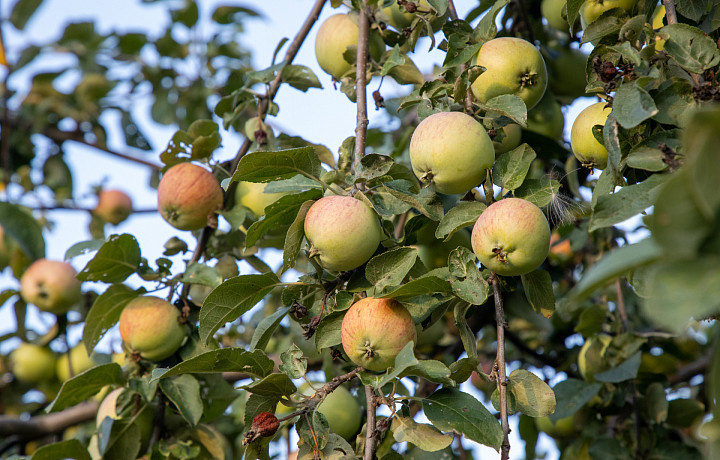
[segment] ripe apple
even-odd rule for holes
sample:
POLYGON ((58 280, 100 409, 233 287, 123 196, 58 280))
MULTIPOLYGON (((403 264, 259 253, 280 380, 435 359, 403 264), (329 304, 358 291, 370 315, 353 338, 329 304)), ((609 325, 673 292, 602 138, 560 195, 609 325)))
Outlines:
POLYGON ((588 56, 579 49, 564 47, 555 48, 551 51, 553 58, 549 63, 550 78, 549 79, 549 88, 555 95, 564 99, 563 102, 567 102, 586 95, 585 89, 587 84, 586 75, 586 67, 588 56))
POLYGON ((364 203, 350 196, 328 196, 320 199, 313 204, 308 211, 304 224, 305 235, 311 247, 310 256, 318 256, 320 264, 327 270, 336 271, 347 271, 358 267, 366 262, 374 253, 383 237, 383 233, 376 213, 364 203))
POLYGON ((551 263, 555 265, 560 265, 564 264, 571 259, 573 255, 570 242, 568 239, 561 239, 560 235, 556 232, 552 232, 550 240, 550 247, 548 257, 551 263))
MULTIPOLYGON (((317 406, 317 410, 327 418, 330 430, 348 440, 354 437, 357 433, 361 426, 362 418, 362 411, 358 402, 344 386, 338 386, 332 393, 328 394, 321 404, 317 406)), ((310 396, 314 394, 314 390, 308 384, 304 384, 299 388, 303 394, 310 396)), ((324 383, 312 383, 316 387, 322 386, 324 383)))
POLYGON ((550 239, 550 230, 548 222, 540 208, 528 201, 517 198, 506 198, 492 204, 481 214, 474 226, 471 237, 473 250, 483 265, 491 271, 504 276, 514 276, 526 274, 540 266, 548 254, 550 239))
MULTIPOLYGON (((142 411, 137 415, 135 422, 140 431, 141 437, 141 442, 140 453, 145 452, 148 448, 153 428, 154 408, 151 406, 144 406, 138 409, 142 411)), ((118 398, 123 392, 125 388, 118 388, 108 394, 99 405, 96 420, 96 426, 99 428, 104 419, 107 417, 114 419, 126 418, 121 416, 117 411, 117 402, 118 398)), ((127 418, 132 418, 131 414, 127 418)))
POLYGON ((171 225, 180 230, 197 230, 206 226, 209 218, 223 205, 223 191, 214 175, 203 167, 186 162, 173 166, 163 175, 158 187, 158 208, 163 218, 171 225))
POLYGON ((502 140, 498 141, 497 140, 499 136, 492 140, 496 156, 514 149, 521 144, 522 130, 520 126, 514 123, 510 123, 502 127, 501 130, 504 136, 502 140))
POLYGON ((56 314, 64 313, 81 300, 81 282, 76 278, 77 272, 69 263, 44 259, 40 259, 31 264, 21 277, 21 296, 27 302, 35 305, 41 310, 56 314))
POLYGON ((541 54, 534 45, 523 39, 512 37, 501 37, 490 40, 483 45, 478 54, 476 64, 487 69, 472 83, 472 91, 476 98, 483 104, 494 97, 506 94, 513 94, 520 97, 525 103, 528 110, 535 106, 544 94, 547 84, 547 70, 541 54))
POLYGON ((598 335, 588 338, 583 345, 578 356, 578 367, 581 375, 587 382, 595 382, 594 375, 599 372, 606 370, 603 359, 612 340, 610 336, 603 334, 598 335))
POLYGON ((540 102, 531 110, 527 113, 527 129, 534 132, 556 140, 561 140, 563 136, 564 124, 564 117, 561 106, 550 92, 546 92, 540 102))
POLYGON ((98 196, 98 202, 93 213, 98 216, 104 221, 112 224, 117 225, 127 219, 132 212, 132 200, 126 193, 120 190, 101 190, 98 196))
POLYGON ((629 12, 634 6, 637 0, 586 0, 581 7, 580 12, 581 20, 583 28, 595 21, 603 13, 611 9, 617 8, 621 8, 629 12))
POLYGON ((264 216, 266 207, 273 203, 286 194, 284 193, 264 193, 267 184, 263 183, 243 182, 238 183, 235 193, 235 202, 240 204, 251 210, 258 218, 264 216))
POLYGON ((91 368, 97 364, 88 354, 85 346, 81 343, 70 350, 69 355, 70 359, 68 359, 68 353, 64 353, 58 358, 56 368, 56 373, 60 381, 63 382, 71 378, 70 369, 70 363, 73 369, 72 376, 74 376, 91 368))
POLYGON ((608 117, 612 110, 606 107, 606 102, 598 102, 586 108, 576 117, 571 130, 571 145, 573 153, 583 166, 592 167, 603 169, 607 166, 608 152, 604 145, 599 142, 595 137, 592 130, 593 126, 598 125, 604 126, 608 117))
POLYGON ((493 144, 483 126, 472 117, 460 112, 440 112, 425 118, 417 127, 413 133, 409 148, 410 159, 414 173, 423 181, 432 181, 440 193, 451 194, 463 193, 477 186, 485 179, 487 169, 491 168, 495 158, 495 154, 493 144))
POLYGON ((150 361, 160 361, 170 356, 180 348, 186 336, 185 326, 179 322, 179 311, 171 304, 163 299, 152 296, 142 296, 134 299, 126 305, 121 314, 119 322, 120 333, 124 343, 131 351, 139 353, 141 357, 150 361))
POLYGON ((542 0, 541 9, 542 16, 547 20, 549 25, 557 30, 568 31, 569 27, 566 18, 562 16, 562 11, 566 4, 566 0, 542 0))
MULTIPOLYGON (((336 14, 325 20, 318 30, 315 45, 315 50, 318 63, 323 70, 337 80, 352 67, 351 63, 346 61, 343 55, 349 46, 357 46, 358 42, 359 30, 355 17, 345 14, 336 14)), ((369 54, 373 59, 378 60, 382 57, 385 47, 383 40, 377 33, 371 32, 369 39, 369 54)))
POLYGON ((45 381, 51 380, 54 376, 55 368, 55 357, 53 353, 49 348, 27 343, 23 343, 10 354, 10 360, 12 371, 16 379, 23 382, 35 384, 45 381))
MULTIPOLYGON (((666 14, 666 10, 664 4, 659 4, 656 8, 654 12, 653 17, 652 28, 657 30, 665 26, 664 21, 666 14)), ((663 50, 665 41, 665 40, 656 36, 655 43, 655 50, 659 52, 663 50)))
POLYGON ((417 342, 416 330, 412 317, 405 307, 394 299, 381 299, 369 297, 361 300, 352 305, 343 318, 341 329, 341 333, 343 349, 351 360, 356 364, 372 371, 381 372, 394 365, 396 356, 410 341, 417 342))

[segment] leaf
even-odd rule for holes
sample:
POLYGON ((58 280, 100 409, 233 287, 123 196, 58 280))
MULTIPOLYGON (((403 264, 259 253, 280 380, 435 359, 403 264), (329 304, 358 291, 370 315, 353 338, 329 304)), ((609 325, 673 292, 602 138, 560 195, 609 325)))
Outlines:
POLYGON ((355 183, 364 181, 368 181, 386 175, 391 169, 394 163, 394 161, 391 156, 374 153, 370 153, 362 157, 360 167, 356 174, 355 183))
POLYGON ((497 96, 489 100, 484 104, 484 108, 488 111, 496 112, 509 118, 522 127, 527 127, 527 108, 524 101, 518 96, 510 94, 502 94, 504 95, 497 96))
POLYGON ((313 147, 308 146, 274 152, 258 151, 246 154, 240 161, 237 169, 233 175, 232 181, 268 182, 281 179, 289 179, 298 174, 302 174, 308 177, 319 177, 323 172, 317 153, 313 147))
POLYGON ((36 260, 45 257, 45 244, 40 226, 32 216, 17 206, 6 202, 0 202, 0 223, 6 235, 16 242, 22 251, 32 260, 36 260))
POLYGON ((233 321, 249 310, 276 287, 281 285, 280 281, 273 272, 257 275, 242 275, 229 279, 212 291, 205 300, 199 316, 199 332, 201 340, 206 344, 218 329, 228 322, 233 321))
POLYGON ((521 186, 514 191, 514 196, 518 198, 522 198, 532 203, 541 208, 547 206, 559 192, 560 184, 558 181, 547 178, 540 179, 526 179, 521 186))
POLYGON ((404 417, 397 415, 393 420, 391 428, 395 441, 400 442, 408 442, 427 452, 435 452, 443 449, 449 446, 453 440, 452 434, 443 434, 431 425, 427 424, 419 424, 409 417, 404 417))
POLYGON ((538 269, 521 276, 522 283, 526 298, 536 313, 540 314, 549 319, 555 311, 555 299, 552 286, 552 280, 549 273, 544 270, 538 269))
POLYGON ((408 367, 400 374, 400 378, 408 376, 419 376, 426 380, 436 383, 440 383, 446 385, 454 386, 455 382, 450 378, 451 372, 450 370, 443 362, 435 360, 420 360, 417 364, 408 367))
POLYGON ((19 30, 23 30, 25 26, 35 12, 42 4, 44 0, 18 0, 14 5, 9 18, 12 25, 19 30))
POLYGON ((436 276, 424 276, 411 281, 410 281, 389 292, 383 294, 378 298, 402 298, 413 297, 425 294, 440 293, 451 293, 452 291, 451 285, 445 280, 436 276))
POLYGON ((99 281, 107 283, 116 283, 124 281, 127 277, 136 272, 139 267, 141 260, 140 248, 134 236, 129 234, 111 235, 94 256, 77 276, 77 278, 83 281, 99 281))
POLYGON ((222 277, 219 273, 216 268, 208 266, 202 263, 193 262, 189 265, 180 280, 182 283, 198 284, 214 288, 222 283, 222 277))
POLYGON ((322 86, 318 78, 308 66, 287 64, 282 70, 282 81, 299 90, 305 92, 310 88, 318 88, 322 89, 322 86))
POLYGON ((497 32, 496 19, 497 15, 511 0, 497 0, 486 14, 482 18, 475 29, 475 34, 478 40, 482 40, 486 41, 494 38, 497 32))
POLYGON ((88 353, 92 352, 97 344, 107 331, 117 323, 125 306, 132 300, 145 292, 145 289, 135 290, 121 284, 113 284, 105 292, 96 298, 87 315, 83 332, 83 337, 82 339, 88 353))
POLYGON ((555 412, 549 416, 550 420, 554 423, 563 418, 572 416, 597 394, 602 386, 600 383, 588 383, 584 381, 570 378, 560 382, 553 388, 557 402, 555 412))
POLYGON ((107 416, 98 428, 98 450, 102 455, 103 460, 124 460, 130 458, 137 457, 141 446, 141 434, 137 423, 130 420, 115 420, 107 416))
POLYGON ((720 52, 713 39, 697 28, 686 24, 682 24, 678 23, 669 25, 662 28, 658 33, 660 37, 666 39, 664 46, 664 51, 674 59, 681 67, 689 72, 698 73, 702 73, 706 70, 716 65, 720 62, 720 52))
POLYGON ((444 213, 442 204, 437 196, 430 186, 423 188, 417 193, 414 192, 415 185, 406 180, 395 180, 384 183, 381 188, 394 197, 417 209, 419 212, 433 220, 438 221, 442 218, 444 213))
POLYGON ((418 257, 418 249, 409 247, 400 247, 386 252, 372 258, 368 261, 365 272, 367 280, 374 285, 374 292, 382 292, 387 286, 396 286, 400 285, 407 274, 415 263, 418 257))
POLYGON ((307 359, 303 358, 303 352, 295 343, 290 348, 281 353, 281 358, 282 364, 279 365, 279 370, 292 379, 298 379, 303 377, 307 371, 307 359))
POLYGON ((483 278, 477 266, 477 259, 473 252, 464 247, 458 247, 451 251, 448 257, 448 265, 450 273, 455 279, 450 282, 454 294, 464 301, 472 305, 482 305, 487 300, 489 293, 489 284, 483 278))
POLYGON ((707 9, 708 4, 708 0, 686 0, 677 2, 676 7, 677 11, 683 16, 696 22, 700 21, 707 9))
POLYGON ((612 111, 618 122, 624 129, 631 129, 658 113, 658 110, 653 99, 648 92, 634 81, 632 82, 624 83, 617 88, 612 111))
POLYGON ((261 378, 271 373, 275 364, 261 350, 249 351, 239 348, 222 348, 215 350, 209 351, 185 360, 168 370, 160 369, 153 371, 153 381, 163 378, 190 373, 240 372, 261 378))
POLYGON ((50 405, 46 409, 46 413, 57 412, 66 408, 87 400, 98 392, 106 385, 123 385, 125 381, 121 367, 115 363, 107 363, 93 367, 79 374, 64 382, 57 395, 50 405))
POLYGON ((536 152, 527 144, 523 143, 522 145, 502 155, 499 155, 494 164, 492 169, 493 173, 493 182, 498 186, 510 190, 515 190, 523 184, 530 167, 531 162, 536 158, 536 152))
POLYGON ((463 228, 474 224, 487 206, 483 203, 475 201, 468 202, 461 201, 447 212, 440 221, 436 229, 435 234, 437 238, 444 238, 444 241, 448 241, 457 231, 463 228))
POLYGON ((262 319, 255 329, 250 344, 250 349, 254 350, 259 349, 264 350, 272 336, 274 332, 290 310, 290 307, 282 307, 272 314, 262 319))
POLYGON ((58 460, 65 459, 86 460, 90 460, 91 458, 86 447, 76 439, 70 439, 68 440, 62 441, 44 445, 39 447, 32 455, 31 460, 58 460))
POLYGON ((503 434, 499 423, 491 413, 486 409, 484 405, 472 396, 454 388, 444 388, 437 391, 428 398, 423 400, 423 407, 426 415, 436 428, 445 431, 456 430, 469 439, 491 447, 498 451, 503 439, 503 434))
POLYGON ((517 369, 509 375, 508 379, 507 390, 513 395, 516 409, 531 417, 542 417, 550 415, 555 411, 556 403, 555 394, 551 388, 542 380, 534 374, 524 369, 517 369))
POLYGON ((248 385, 240 387, 254 394, 257 394, 262 396, 279 398, 283 396, 287 396, 291 395, 297 391, 297 387, 293 383, 289 376, 283 373, 273 373, 260 380, 255 381, 248 385))
POLYGON ((322 196, 322 191, 314 189, 298 193, 287 195, 280 198, 268 206, 265 210, 265 216, 260 220, 253 223, 248 229, 245 242, 246 249, 255 246, 259 239, 271 230, 280 229, 293 223, 296 219, 302 206, 308 201, 316 200, 322 196))
POLYGON ((182 375, 169 379, 164 379, 160 381, 159 388, 176 407, 184 419, 193 427, 199 422, 203 412, 203 404, 200 395, 200 385, 196 378, 190 375, 182 375))
POLYGON ((615 193, 599 196, 593 210, 589 225, 590 232, 620 223, 632 217, 645 210, 654 204, 663 186, 671 176, 664 174, 655 174, 640 183, 623 187, 615 193))
POLYGON ((587 26, 584 30, 581 43, 594 43, 606 36, 616 34, 620 31, 627 18, 621 18, 615 15, 615 13, 620 12, 624 17, 626 13, 618 9, 613 9, 616 11, 605 12, 598 18, 587 26))
POLYGON ((338 345, 342 342, 341 335, 341 327, 344 316, 344 312, 340 311, 338 312, 334 312, 324 317, 319 324, 315 333, 315 345, 318 350, 338 345))
POLYGON ((97 251, 106 241, 103 239, 92 239, 94 240, 82 241, 74 244, 69 248, 65 251, 64 260, 67 261, 77 256, 86 254, 97 251))

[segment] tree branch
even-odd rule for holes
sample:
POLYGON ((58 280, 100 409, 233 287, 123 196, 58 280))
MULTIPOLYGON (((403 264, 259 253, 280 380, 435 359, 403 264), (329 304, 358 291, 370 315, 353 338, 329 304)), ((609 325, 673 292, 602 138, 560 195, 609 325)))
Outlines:
POLYGON ((509 438, 510 429, 508 419, 507 393, 504 334, 506 325, 504 317, 503 302, 500 287, 500 282, 497 274, 492 273, 489 280, 493 287, 493 291, 495 307, 497 328, 497 355, 496 359, 497 373, 497 384, 499 395, 501 425, 503 433, 503 441, 501 447, 501 460, 508 460, 510 447, 509 438))
MULTIPOLYGON (((474 113, 473 104, 473 95, 472 91, 468 89, 464 100, 464 108, 466 113, 471 115, 474 113)), ((457 20, 459 19, 456 8, 454 4, 453 0, 449 0, 448 5, 448 14, 452 20, 457 20)), ((461 68, 461 73, 467 69, 467 65, 462 63, 461 68)))
POLYGON ((365 391, 367 407, 366 434, 364 456, 364 460, 374 460, 376 447, 375 438, 376 412, 375 394, 371 386, 367 385, 365 387, 365 391))
POLYGON ((369 33, 369 19, 367 13, 367 2, 363 0, 362 5, 362 10, 359 15, 359 33, 357 49, 356 72, 356 92, 357 108, 356 127, 355 132, 356 136, 354 156, 354 169, 356 172, 360 170, 360 161, 365 154, 367 127, 369 122, 367 117, 366 66, 367 68, 369 33))
POLYGON ((93 419, 96 415, 98 407, 98 403, 94 401, 86 401, 70 408, 64 410, 60 412, 37 416, 33 417, 28 420, 22 420, 16 417, 6 416, 0 416, 0 437, 17 435, 27 440, 36 439, 49 434, 59 433, 70 427, 93 419))

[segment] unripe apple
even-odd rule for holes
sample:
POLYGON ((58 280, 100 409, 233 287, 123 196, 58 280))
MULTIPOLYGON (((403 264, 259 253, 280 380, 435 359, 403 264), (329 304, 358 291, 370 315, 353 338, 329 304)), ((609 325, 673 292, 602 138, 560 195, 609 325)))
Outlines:
POLYGON ((98 195, 98 202, 93 213, 98 216, 104 221, 112 224, 117 225, 127 219, 132 212, 132 200, 126 193, 120 190, 102 190, 98 195))
POLYGON ((559 420, 555 423, 552 422, 548 416, 535 418, 535 423, 538 430, 545 433, 554 438, 567 438, 575 433, 575 428, 574 416, 565 417, 559 420))
POLYGON ((612 110, 606 107, 606 102, 598 102, 587 107, 576 117, 571 130, 571 145, 573 153, 583 166, 592 167, 603 169, 607 166, 608 152, 604 145, 595 138, 592 128, 596 125, 604 126, 608 117, 612 110))
POLYGON ((492 204, 481 214, 474 226, 471 237, 473 251, 484 266, 499 275, 512 276, 527 274, 540 266, 548 254, 550 238, 550 230, 548 222, 544 214, 534 203, 518 198, 506 198, 492 204))
POLYGON ((197 230, 206 226, 209 218, 223 205, 223 191, 214 175, 203 167, 186 162, 173 166, 163 175, 158 187, 158 208, 163 218, 171 225, 180 230, 197 230))
POLYGON ((81 300, 81 282, 76 278, 77 272, 69 263, 44 259, 38 259, 24 273, 21 278, 21 296, 27 302, 35 305, 41 310, 57 314, 65 313, 75 304, 81 300))
POLYGON ((368 297, 361 300, 352 305, 343 318, 341 329, 342 344, 345 352, 354 363, 368 370, 382 372, 394 365, 396 356, 410 341, 416 342, 417 338, 415 326, 412 317, 405 307, 394 299, 383 299, 368 297))
POLYGON ((581 20, 583 28, 595 21, 603 13, 611 9, 617 8, 621 8, 630 13, 637 0, 586 0, 581 7, 580 12, 581 20))
POLYGON ((10 361, 13 373, 16 379, 23 382, 35 384, 45 381, 51 380, 54 376, 55 368, 55 357, 53 353, 49 348, 27 343, 23 343, 10 354, 10 361))
POLYGON ((84 344, 81 343, 73 348, 69 351, 70 359, 68 359, 68 353, 64 353, 58 358, 56 368, 56 373, 60 381, 63 382, 71 378, 69 362, 73 368, 72 377, 91 368, 97 364, 88 354, 84 344))
POLYGON ((585 89, 587 84, 586 73, 586 67, 588 56, 579 49, 564 47, 553 50, 553 58, 549 63, 550 78, 549 79, 549 89, 556 95, 566 100, 573 99, 586 95, 585 89))
POLYGON ((487 69, 472 84, 472 92, 482 104, 497 96, 508 94, 519 96, 525 103, 529 111, 542 97, 547 85, 547 70, 541 54, 533 44, 523 39, 512 37, 501 37, 490 40, 483 45, 478 54, 476 64, 487 69))
MULTIPOLYGON (((653 17, 652 28, 657 30, 665 26, 664 21, 666 14, 666 10, 664 4, 659 4, 656 8, 654 12, 653 17)), ((655 43, 655 51, 662 51, 664 48, 665 40, 656 36, 655 43)))
MULTIPOLYGON (((330 430, 348 440, 354 437, 357 433, 361 426, 362 416, 362 411, 358 402, 344 386, 339 386, 324 399, 322 403, 317 406, 317 410, 327 418, 330 430)), ((307 396, 313 395, 315 391, 308 384, 304 384, 300 387, 300 391, 307 396)), ((312 383, 317 387, 324 385, 321 383, 312 383)))
POLYGON ((562 12, 563 8, 566 4, 566 0, 542 0, 541 9, 542 16, 547 20, 549 25, 557 30, 568 31, 569 27, 566 18, 563 17, 562 12))
POLYGON ((267 184, 263 183, 243 182, 238 182, 235 193, 235 202, 240 204, 251 210, 257 217, 262 217, 265 213, 265 208, 285 195, 285 193, 264 193, 267 184))
POLYGON ((462 229, 452 235, 447 242, 435 237, 435 225, 426 225, 419 230, 417 234, 417 245, 419 258, 428 269, 433 269, 447 266, 449 253, 460 246, 470 248, 471 246, 469 231, 462 229))
MULTIPOLYGON (((388 17, 389 23, 392 27, 399 31, 409 27, 416 16, 421 13, 417 12, 409 13, 405 8, 401 8, 397 2, 394 2, 391 6, 383 8, 382 12, 388 17)), ((427 0, 421 0, 413 2, 419 7, 424 10, 430 10, 430 6, 427 0)), ((431 21, 433 30, 439 30, 444 19, 445 18, 441 17, 431 21)))
POLYGON ((141 357, 150 361, 160 361, 170 356, 178 350, 184 341, 186 334, 185 326, 179 322, 180 312, 171 304, 163 299, 152 296, 142 296, 134 299, 126 305, 121 314, 119 322, 119 330, 124 343, 131 351, 139 353, 141 357))
POLYGON ((320 264, 327 270, 336 271, 347 271, 358 267, 366 262, 374 253, 383 237, 383 233, 376 213, 364 203, 352 197, 346 196, 328 196, 320 199, 313 204, 308 211, 304 224, 305 235, 311 247, 311 257, 318 256, 320 264))
POLYGON ((594 375, 599 372, 606 370, 603 361, 606 352, 612 340, 610 336, 603 334, 598 335, 588 338, 583 345, 578 356, 578 367, 581 375, 587 382, 595 382, 594 375))
MULTIPOLYGON (((145 452, 148 447, 153 428, 154 411, 152 406, 144 406, 135 420, 140 432, 141 438, 141 442, 140 453, 145 452)), ((99 429, 103 420, 107 417, 118 420, 120 416, 117 412, 117 400, 124 390, 124 388, 118 388, 109 393, 103 400, 99 406, 96 418, 96 425, 99 429)))
POLYGON ((546 92, 545 96, 541 100, 533 109, 528 112, 527 129, 534 132, 556 140, 562 139, 564 128, 564 117, 561 106, 550 92, 546 92))
POLYGON ((501 130, 504 136, 501 141, 497 141, 498 137, 492 140, 496 156, 514 149, 521 144, 522 130, 520 126, 514 123, 510 123, 502 127, 501 130))
MULTIPOLYGON (((359 26, 349 14, 336 14, 326 19, 320 27, 317 33, 315 45, 315 50, 318 63, 325 72, 338 79, 351 68, 352 64, 346 61, 343 55, 349 46, 358 46, 359 26)), ((386 46, 381 37, 375 33, 370 33, 369 42, 369 54, 374 59, 379 61, 386 46)))
POLYGON ((485 179, 487 169, 491 168, 495 158, 495 153, 493 144, 483 126, 472 117, 460 112, 440 112, 425 118, 417 127, 413 133, 409 148, 410 159, 414 173, 423 181, 432 181, 440 193, 451 194, 464 193, 480 184, 485 179))
POLYGON ((202 305, 209 294, 213 289, 211 286, 209 286, 198 284, 191 284, 188 294, 193 303, 199 306, 202 305))

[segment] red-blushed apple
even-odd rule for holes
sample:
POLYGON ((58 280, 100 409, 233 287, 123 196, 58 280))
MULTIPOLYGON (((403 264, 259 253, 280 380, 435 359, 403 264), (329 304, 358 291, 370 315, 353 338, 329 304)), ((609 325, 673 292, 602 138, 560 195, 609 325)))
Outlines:
POLYGON ((483 45, 477 56, 476 64, 487 69, 472 84, 473 95, 482 103, 500 95, 511 94, 520 97, 525 103, 528 110, 535 106, 544 94, 547 84, 547 70, 541 54, 533 44, 523 39, 512 37, 501 37, 490 40, 483 45))
MULTIPOLYGON (((318 30, 315 45, 316 58, 321 68, 335 79, 338 79, 351 68, 352 64, 344 59, 343 55, 349 46, 357 46, 359 34, 359 28, 354 17, 347 14, 336 14, 326 19, 318 30)), ((368 46, 370 56, 376 60, 380 59, 385 48, 382 38, 377 33, 370 33, 368 46)))
POLYGON ((571 146, 573 153, 583 166, 603 169, 607 166, 608 152, 605 146, 596 139, 593 133, 593 127, 596 125, 604 126, 611 111, 605 102, 598 102, 587 107, 576 117, 571 130, 571 146))
POLYGON ((59 380, 63 382, 78 374, 87 370, 93 367, 97 364, 88 354, 84 344, 81 343, 70 350, 69 353, 64 353, 58 358, 56 366, 56 374, 59 380), (70 363, 72 366, 72 377, 70 371, 70 363))
POLYGON ((223 191, 214 175, 206 169, 196 164, 185 162, 173 166, 163 175, 158 187, 158 208, 163 218, 171 225, 180 230, 197 230, 205 227, 213 214, 221 208, 223 201, 223 191))
POLYGON ((27 268, 21 278, 21 296, 27 302, 35 305, 41 310, 56 314, 61 314, 66 312, 81 299, 81 282, 76 278, 77 272, 69 263, 44 259, 39 259, 27 268))
POLYGON ((343 318, 341 329, 342 344, 345 352, 354 363, 368 370, 382 372, 394 365, 396 356, 410 341, 417 342, 416 330, 412 317, 406 308, 395 299, 384 299, 368 297, 361 300, 352 305, 343 318))
POLYGON ((240 204, 251 210, 257 217, 262 217, 265 213, 265 208, 287 194, 283 193, 264 193, 267 184, 263 183, 256 183, 241 181, 237 185, 235 193, 235 202, 240 204))
POLYGON ((10 353, 10 362, 12 371, 16 379, 23 382, 34 384, 50 380, 54 377, 55 369, 55 355, 49 348, 27 343, 23 343, 10 353))
MULTIPOLYGON (((141 437, 141 442, 140 453, 144 453, 147 449, 149 444, 153 428, 154 408, 149 405, 143 405, 139 407, 140 412, 135 414, 128 414, 124 419, 130 419, 136 415, 135 423, 139 429, 141 437)), ((121 414, 117 412, 117 404, 119 396, 123 393, 124 388, 118 388, 108 394, 99 405, 96 417, 96 426, 99 428, 105 418, 109 417, 116 420, 121 418, 121 414)))
POLYGON ((150 361, 160 361, 170 356, 178 350, 186 338, 186 327, 178 321, 180 313, 177 308, 163 299, 152 296, 142 296, 134 299, 126 305, 121 314, 119 322, 119 330, 124 343, 131 352, 138 353, 141 357, 150 361))
POLYGON ((364 203, 352 197, 346 196, 328 196, 320 199, 313 204, 308 211, 304 224, 305 235, 311 247, 310 257, 318 256, 321 267, 333 271, 347 271, 358 267, 366 262, 374 253, 383 238, 383 234, 378 217, 374 211, 364 203))
POLYGON ((580 12, 582 27, 585 28, 605 12, 611 9, 620 8, 627 12, 631 11, 637 0, 587 0, 582 4, 580 12))
POLYGON ((484 127, 472 117, 460 112, 440 112, 429 116, 420 123, 413 133, 409 148, 410 159, 414 173, 424 182, 433 182, 440 193, 451 194, 464 193, 480 184, 485 179, 487 169, 491 168, 495 158, 494 146, 484 127))
POLYGON ((474 225, 471 238, 473 251, 484 266, 499 275, 512 276, 527 274, 540 266, 548 254, 550 241, 550 230, 548 222, 542 211, 534 204, 526 200, 517 198, 506 198, 492 204, 482 213, 474 225))
POLYGON ((126 220, 133 211, 132 202, 131 198, 124 191, 111 189, 109 190, 101 190, 98 196, 98 202, 92 213, 100 217, 103 221, 116 225, 126 220))

